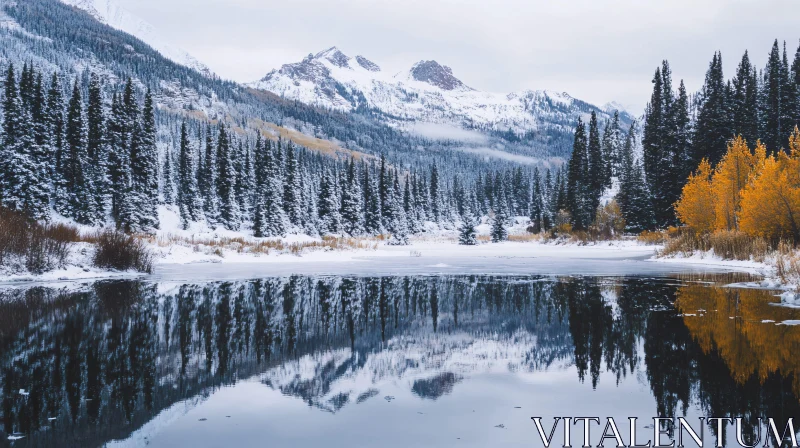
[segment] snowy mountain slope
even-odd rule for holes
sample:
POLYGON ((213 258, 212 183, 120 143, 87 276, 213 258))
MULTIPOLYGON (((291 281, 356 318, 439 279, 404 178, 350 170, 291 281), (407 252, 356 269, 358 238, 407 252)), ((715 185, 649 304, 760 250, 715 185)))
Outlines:
MULTIPOLYGON (((614 111, 609 108, 600 108, 571 97, 567 94, 543 90, 527 90, 508 94, 484 92, 471 88, 455 77, 451 69, 434 61, 419 61, 408 70, 393 75, 382 70, 379 65, 362 56, 350 57, 337 48, 333 47, 316 54, 310 54, 301 62, 284 65, 251 85, 286 98, 340 111, 377 113, 387 123, 399 128, 412 129, 411 123, 431 123, 457 126, 462 129, 477 130, 490 134, 510 133, 520 137, 532 134, 546 134, 550 132, 571 132, 576 119, 593 111, 597 112, 601 121, 610 117, 614 111)), ((623 122, 629 122, 631 117, 621 111, 623 122)), ((449 138, 459 140, 458 134, 449 138)))
POLYGON ((159 35, 153 26, 118 5, 112 0, 60 0, 66 4, 81 9, 89 14, 100 22, 138 38, 172 61, 193 69, 207 76, 212 76, 213 74, 208 67, 184 50, 170 44, 159 35))

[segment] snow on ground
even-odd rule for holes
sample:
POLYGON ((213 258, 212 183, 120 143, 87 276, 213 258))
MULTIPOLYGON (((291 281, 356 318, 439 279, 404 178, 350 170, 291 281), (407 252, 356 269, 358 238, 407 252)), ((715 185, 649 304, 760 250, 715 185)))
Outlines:
MULTIPOLYGON (((155 274, 152 278, 159 281, 211 279, 255 278, 260 276, 308 273, 373 275, 480 274, 602 275, 666 275, 679 272, 709 272, 742 271, 764 275, 770 279, 769 266, 762 263, 721 260, 711 254, 699 254, 685 258, 655 258, 659 246, 643 245, 632 239, 617 241, 589 243, 570 242, 565 240, 548 241, 536 239, 526 233, 527 218, 515 217, 508 231, 514 240, 497 243, 484 242, 475 246, 464 246, 457 244, 458 229, 442 229, 432 223, 426 223, 426 232, 412 238, 408 246, 392 246, 375 239, 358 240, 355 244, 342 244, 336 248, 324 246, 320 237, 300 234, 287 235, 283 238, 255 238, 249 230, 235 231, 212 227, 205 222, 194 222, 183 230, 176 209, 162 206, 159 211, 160 229, 148 244, 154 255, 155 274), (258 243, 281 243, 266 250, 254 250, 258 243)), ((40 275, 0 272, 0 283, 41 282, 78 282, 89 279, 128 277, 141 274, 129 272, 107 272, 91 266, 93 247, 85 242, 73 245, 66 267, 40 275)), ((484 217, 476 229, 483 241, 487 241, 490 228, 489 219, 484 217)), ((94 232, 96 228, 78 226, 82 233, 94 232)), ((54 222, 68 222, 63 218, 54 216, 54 222)))
POLYGON ((774 275, 774 267, 766 263, 754 261, 734 260, 722 259, 711 250, 706 252, 696 252, 689 256, 674 255, 667 257, 660 257, 654 256, 650 261, 662 263, 671 263, 701 265, 723 267, 738 271, 750 272, 755 275, 761 275, 769 278, 774 275))
POLYGON ((49 286, 60 286, 58 283, 113 278, 129 278, 145 275, 134 271, 111 271, 94 267, 91 262, 94 251, 93 245, 86 243, 73 243, 70 248, 70 252, 63 267, 40 274, 32 274, 20 269, 0 268, 0 283, 5 287, 15 284, 25 283, 27 287, 32 282, 47 282, 49 286))

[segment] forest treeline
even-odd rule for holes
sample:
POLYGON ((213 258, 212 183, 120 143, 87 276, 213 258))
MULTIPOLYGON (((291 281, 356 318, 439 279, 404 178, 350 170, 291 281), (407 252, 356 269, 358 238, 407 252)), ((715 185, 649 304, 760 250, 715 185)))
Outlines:
POLYGON ((18 76, 12 64, 5 75, 3 104, 3 131, 0 140, 0 205, 38 220, 49 220, 53 211, 82 225, 110 225, 129 233, 150 233, 159 228, 158 205, 175 205, 186 228, 199 220, 231 230, 249 229, 258 237, 284 236, 289 233, 368 235, 391 234, 393 242, 404 243, 409 234, 426 231, 426 223, 452 228, 462 222, 474 222, 476 216, 493 215, 502 228, 511 216, 526 216, 530 210, 556 209, 564 179, 555 169, 540 177, 538 169, 518 167, 471 174, 462 181, 457 172, 442 176, 434 163, 424 170, 410 169, 381 157, 364 156, 344 158, 329 157, 260 132, 224 122, 183 122, 175 145, 164 144, 160 138, 153 93, 148 89, 141 99, 135 82, 130 78, 120 91, 112 91, 110 99, 99 75, 91 74, 85 90, 77 78, 71 82, 57 73, 47 74, 26 63, 18 76))
MULTIPOLYGON (((605 136, 600 139, 594 116, 589 124, 588 138, 584 124, 579 122, 575 131, 574 148, 568 167, 566 210, 574 227, 585 228, 590 225, 601 196, 613 177, 618 178, 620 188, 617 197, 629 231, 662 229, 683 223, 704 231, 712 228, 739 229, 741 220, 753 232, 765 236, 798 239, 791 218, 778 218, 779 202, 790 197, 789 191, 777 191, 778 184, 790 190, 795 188, 791 166, 795 157, 790 139, 793 130, 800 122, 800 46, 790 63, 785 42, 782 48, 775 40, 764 68, 758 69, 745 51, 732 79, 726 80, 723 74, 721 53, 715 53, 709 66, 702 89, 695 95, 689 95, 682 80, 676 92, 673 87, 672 72, 667 60, 654 73, 652 95, 643 117, 641 151, 616 153, 604 144, 605 136), (747 174, 737 173, 736 186, 723 195, 721 186, 713 190, 702 182, 719 173, 718 185, 731 168, 748 165, 747 174), (679 202, 687 187, 691 199, 679 202), (745 185, 758 179, 755 186, 745 190, 745 185), (699 225, 697 216, 689 217, 695 212, 704 217, 699 225), (740 190, 750 202, 740 201, 740 190), (698 195, 708 195, 699 200, 698 195)), ((795 205, 785 208, 784 215, 794 215, 795 205)))

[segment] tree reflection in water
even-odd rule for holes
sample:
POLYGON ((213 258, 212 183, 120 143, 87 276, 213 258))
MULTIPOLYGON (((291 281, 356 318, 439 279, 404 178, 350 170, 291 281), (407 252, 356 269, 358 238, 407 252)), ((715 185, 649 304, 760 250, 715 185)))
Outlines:
POLYGON ((552 366, 574 365, 578 380, 601 388, 601 372, 611 372, 618 383, 633 372, 644 371, 657 406, 653 415, 684 416, 690 406, 699 406, 705 415, 738 415, 753 423, 762 415, 782 420, 800 414, 798 364, 800 329, 763 322, 796 319, 799 311, 769 305, 776 300, 766 291, 712 287, 668 279, 552 278, 500 276, 469 276, 350 278, 297 276, 239 282, 175 285, 128 281, 99 282, 82 291, 64 292, 45 288, 11 289, 0 292, 0 376, 2 399, 3 444, 9 434, 25 434, 14 446, 100 446, 109 440, 126 438, 162 410, 184 399, 193 404, 206 399, 215 389, 255 375, 266 385, 332 413, 379 395, 375 387, 343 392, 336 384, 369 371, 373 382, 386 378, 412 378, 408 385, 419 398, 434 400, 454 392, 471 371, 478 372, 489 360, 500 359, 507 370, 538 372, 552 366))

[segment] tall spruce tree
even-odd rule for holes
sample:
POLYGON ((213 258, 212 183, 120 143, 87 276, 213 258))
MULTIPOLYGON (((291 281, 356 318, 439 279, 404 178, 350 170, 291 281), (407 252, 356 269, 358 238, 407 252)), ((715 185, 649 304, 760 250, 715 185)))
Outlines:
POLYGON ((588 189, 586 184, 587 168, 588 165, 587 158, 588 145, 585 126, 579 117, 576 127, 572 154, 568 163, 566 195, 565 204, 566 210, 570 213, 574 229, 586 229, 590 223, 590 214, 587 209, 588 199, 588 189))
POLYGON ((341 203, 341 214, 344 227, 344 230, 352 236, 359 235, 364 232, 362 207, 363 193, 360 186, 359 177, 356 171, 355 160, 351 158, 347 167, 347 173, 346 182, 343 188, 343 193, 341 203))
POLYGON ((784 108, 785 91, 787 84, 785 69, 781 58, 780 47, 776 38, 771 50, 765 72, 764 113, 764 142, 770 152, 778 151, 785 146, 784 141, 788 139, 787 123, 784 122, 785 113, 784 108))
POLYGON ((89 84, 86 120, 87 126, 87 138, 86 142, 88 158, 87 174, 91 179, 93 203, 93 222, 100 223, 105 221, 106 215, 107 193, 109 188, 107 180, 107 162, 108 158, 106 125, 104 112, 102 88, 99 77, 93 72, 89 84))
POLYGON ((285 212, 292 226, 299 227, 302 225, 301 218, 301 196, 300 174, 298 171, 298 166, 295 149, 290 142, 287 147, 286 154, 285 168, 283 190, 283 203, 285 212))
POLYGON ((374 176, 370 174, 371 168, 366 162, 362 164, 363 183, 362 181, 364 210, 364 231, 370 235, 377 235, 382 233, 384 229, 381 223, 380 196, 379 196, 378 185, 374 176))
POLYGON ((605 189, 606 181, 606 167, 602 151, 598 122, 596 113, 592 110, 589 126, 589 134, 587 150, 588 158, 588 177, 586 182, 589 196, 588 201, 588 212, 593 216, 600 202, 600 199, 605 189))
POLYGON ((620 204, 626 223, 626 230, 633 232, 639 232, 653 228, 655 224, 655 218, 647 184, 645 180, 643 164, 637 161, 634 154, 636 133, 635 122, 629 129, 625 143, 623 147, 621 158, 620 190, 617 199, 620 204))
POLYGON ((156 144, 156 134, 155 107, 150 89, 146 93, 140 119, 134 118, 133 130, 131 134, 131 158, 132 186, 134 209, 133 230, 140 232, 151 232, 159 228, 158 207, 159 180, 158 175, 158 150, 156 144))
POLYGON ((181 125, 180 134, 178 170, 178 186, 177 200, 183 229, 187 229, 190 222, 199 220, 201 211, 196 183, 197 179, 194 168, 194 152, 189 139, 187 126, 184 121, 181 125))
POLYGON ((759 137, 759 124, 758 85, 755 70, 750 61, 749 56, 746 50, 738 67, 736 74, 732 81, 733 91, 730 104, 732 116, 732 128, 734 135, 741 135, 753 148, 759 137))
POLYGON ((231 155, 231 144, 229 138, 228 133, 224 124, 220 124, 217 139, 216 165, 217 170, 216 181, 216 195, 219 201, 219 220, 228 230, 238 230, 240 222, 238 203, 235 196, 235 188, 236 176, 231 155))
POLYGON ((64 169, 64 184, 68 199, 67 204, 66 215, 81 224, 93 224, 94 215, 92 206, 94 202, 92 194, 91 180, 87 175, 86 170, 89 160, 86 144, 86 126, 84 118, 80 88, 76 80, 73 91, 68 107, 66 125, 66 139, 67 149, 63 163, 64 169))
POLYGON ((495 213, 492 223, 490 236, 493 243, 504 241, 508 239, 508 232, 505 226, 506 224, 507 217, 504 211, 501 209, 495 213))
POLYGON ((164 158, 162 169, 162 197, 164 204, 173 205, 176 203, 175 181, 174 174, 174 163, 171 149, 165 149, 164 158))
POLYGON ((335 180, 336 177, 326 170, 324 170, 321 176, 319 194, 318 216, 320 233, 325 234, 336 234, 340 232, 342 218, 339 211, 340 205, 335 180))
POLYGON ((538 168, 535 168, 533 177, 531 198, 529 208, 529 215, 531 226, 531 232, 539 234, 542 230, 543 212, 544 206, 543 201, 542 188, 540 176, 538 168))
POLYGON ((713 165, 719 162, 727 150, 727 142, 732 136, 732 121, 730 115, 728 103, 728 91, 723 74, 721 53, 715 53, 706 75, 704 85, 699 95, 699 103, 693 143, 693 165, 697 166, 703 158, 707 158, 713 165))
POLYGON ((50 167, 49 174, 52 186, 51 192, 54 209, 59 213, 64 214, 66 207, 66 201, 62 173, 62 159, 64 155, 65 145, 64 141, 65 125, 64 112, 65 108, 63 95, 60 82, 57 74, 53 73, 47 95, 47 102, 45 114, 47 133, 49 140, 49 154, 46 159, 51 162, 47 165, 50 167))

